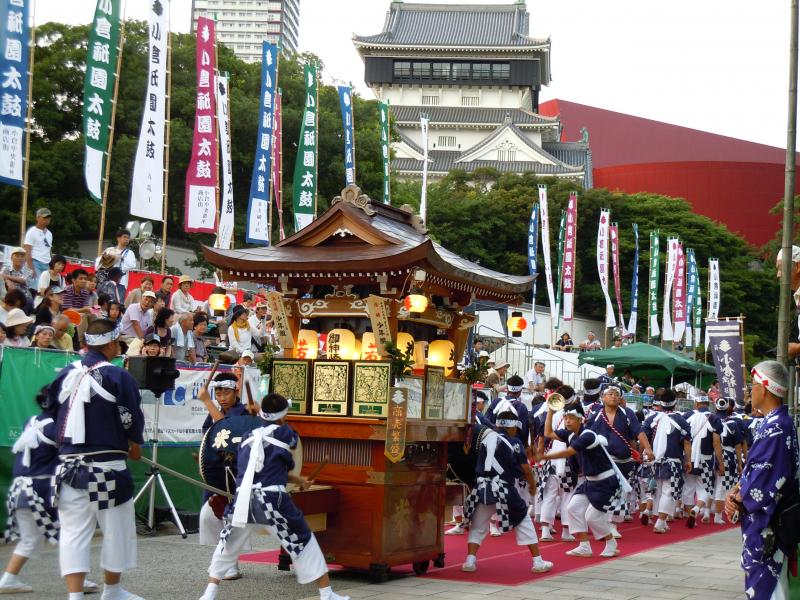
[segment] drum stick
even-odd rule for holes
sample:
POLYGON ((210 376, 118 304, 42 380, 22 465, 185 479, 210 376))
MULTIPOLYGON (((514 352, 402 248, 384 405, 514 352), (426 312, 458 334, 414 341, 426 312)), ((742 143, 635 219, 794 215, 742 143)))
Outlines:
POLYGON ((219 495, 232 499, 233 495, 216 487, 206 484, 163 465, 154 462, 143 456, 139 459, 144 463, 190 484, 212 492, 219 495))
POLYGON ((317 477, 321 471, 329 462, 329 456, 325 455, 323 458, 307 477, 308 481, 313 481, 317 477))
POLYGON ((219 360, 215 360, 211 371, 205 383, 204 388, 208 389, 209 386, 215 374, 220 363, 220 361, 219 360))
MULTIPOLYGON (((248 409, 253 406, 257 406, 254 401, 254 396, 251 389, 250 382, 245 380, 244 384, 248 395, 248 409)), ((252 411, 248 410, 251 414, 255 414, 252 411)), ((256 413, 259 412, 257 408, 256 413)))

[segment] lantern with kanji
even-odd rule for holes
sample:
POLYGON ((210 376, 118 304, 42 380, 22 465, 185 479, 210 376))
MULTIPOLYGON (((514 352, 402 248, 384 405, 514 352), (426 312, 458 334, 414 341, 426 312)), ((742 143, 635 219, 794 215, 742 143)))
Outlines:
POLYGON ((318 349, 319 345, 317 332, 309 329, 301 329, 298 334, 296 353, 296 358, 307 359, 316 359, 318 355, 318 349))
POLYGON ((373 332, 366 332, 362 335, 361 344, 361 360, 379 360, 381 357, 379 353, 375 336, 373 332))
POLYGON ((327 352, 328 358, 337 358, 343 360, 351 360, 356 359, 360 356, 356 354, 356 341, 354 333, 348 329, 332 329, 327 336, 327 352))
POLYGON ((522 312, 518 311, 513 311, 510 318, 507 321, 507 325, 508 329, 511 333, 512 337, 521 337, 523 332, 527 326, 527 322, 524 318, 522 312))

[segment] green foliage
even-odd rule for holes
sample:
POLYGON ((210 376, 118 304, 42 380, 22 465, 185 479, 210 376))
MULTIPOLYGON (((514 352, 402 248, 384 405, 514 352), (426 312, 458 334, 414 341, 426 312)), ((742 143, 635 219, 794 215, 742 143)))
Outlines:
POLYGON ((413 344, 409 343, 406 348, 405 352, 398 348, 393 341, 389 341, 384 346, 386 354, 388 355, 391 363, 392 380, 395 382, 403 379, 404 375, 410 372, 414 363, 413 350, 414 352, 413 344))

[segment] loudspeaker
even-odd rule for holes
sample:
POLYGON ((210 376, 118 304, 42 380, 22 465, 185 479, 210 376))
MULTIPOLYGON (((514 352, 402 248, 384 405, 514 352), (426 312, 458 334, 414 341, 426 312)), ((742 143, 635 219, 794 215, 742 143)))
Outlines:
POLYGON ((160 357, 135 356, 128 359, 128 370, 137 382, 139 388, 150 390, 157 396, 168 390, 175 389, 175 381, 180 374, 175 367, 176 358, 160 357))

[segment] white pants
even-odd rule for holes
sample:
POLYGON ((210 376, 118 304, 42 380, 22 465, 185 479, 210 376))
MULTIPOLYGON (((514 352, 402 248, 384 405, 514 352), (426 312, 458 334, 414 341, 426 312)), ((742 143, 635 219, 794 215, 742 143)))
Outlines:
MULTIPOLYGON (((224 545, 219 541, 214 552, 208 571, 210 577, 221 580, 229 570, 235 566, 245 545, 253 533, 265 528, 278 540, 274 526, 258 524, 249 524, 244 527, 234 527, 224 545)), ((316 538, 312 532, 311 537, 300 556, 292 560, 298 584, 306 584, 317 580, 328 572, 327 565, 316 538)))
POLYGON ((715 480, 714 495, 713 500, 718 501, 725 501, 728 493, 730 492, 732 488, 723 488, 723 476, 715 475, 715 480))
POLYGON ((118 573, 135 568, 137 560, 137 545, 134 506, 132 499, 124 503, 105 510, 97 510, 95 505, 90 502, 88 491, 75 489, 64 483, 61 488, 58 503, 60 526, 59 558, 62 576, 77 573, 88 573, 91 567, 90 552, 91 541, 98 523, 103 535, 100 566, 106 571, 118 573))
POLYGON ((588 533, 590 529, 596 539, 599 540, 606 538, 611 532, 608 516, 606 512, 596 509, 589 501, 588 497, 584 494, 574 494, 570 500, 567 509, 569 520, 570 533, 574 535, 577 533, 588 533))
POLYGON ((27 558, 33 556, 40 547, 44 539, 43 535, 37 526, 35 518, 32 511, 26 508, 18 508, 15 513, 19 530, 20 538, 15 547, 13 554, 27 558))
POLYGON ((216 516, 207 500, 203 505, 199 514, 199 545, 216 546, 219 541, 219 537, 223 527, 223 521, 216 516))
POLYGON ((653 500, 653 495, 649 488, 650 478, 639 478, 639 496, 641 503, 653 500))
POLYGON ((559 484, 559 478, 554 475, 550 475, 545 480, 542 485, 544 485, 543 493, 540 508, 540 522, 544 524, 554 525, 556 516, 561 498, 561 492, 559 484))
POLYGON ((789 559, 784 558, 782 569, 775 588, 769 600, 790 600, 790 594, 788 582, 788 567, 789 559))
POLYGON ((463 509, 463 505, 454 505, 452 508, 452 515, 454 519, 461 517, 463 521, 464 512, 463 509))
POLYGON ((675 493, 671 486, 670 479, 656 479, 657 484, 654 505, 656 512, 660 514, 665 514, 669 516, 674 516, 676 504, 675 493))
MULTIPOLYGON (((478 504, 470 520, 470 527, 468 539, 468 543, 481 545, 489 531, 489 522, 493 515, 497 513, 495 505, 478 504)), ((526 515, 518 525, 514 529, 517 544, 521 546, 526 546, 539 543, 531 518, 526 515)))
POLYGON ((684 477, 684 485, 682 493, 682 501, 685 506, 690 507, 694 506, 696 497, 697 504, 701 502, 707 505, 710 497, 703 485, 701 475, 687 474, 684 477))

